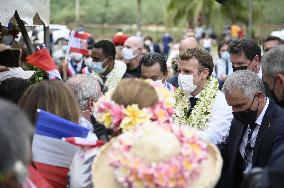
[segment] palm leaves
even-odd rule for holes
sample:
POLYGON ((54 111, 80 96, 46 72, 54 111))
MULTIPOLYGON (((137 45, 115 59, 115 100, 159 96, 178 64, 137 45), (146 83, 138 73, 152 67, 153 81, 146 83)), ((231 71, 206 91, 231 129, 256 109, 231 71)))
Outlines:
MULTIPOLYGON (((184 19, 189 20, 195 27, 201 18, 206 25, 214 24, 214 20, 222 19, 230 21, 233 23, 240 21, 241 22, 247 23, 248 13, 248 0, 228 0, 225 4, 221 5, 214 0, 170 0, 167 9, 169 18, 174 24, 184 19)), ((260 18, 260 13, 259 9, 255 8, 254 11, 254 18, 260 18)))

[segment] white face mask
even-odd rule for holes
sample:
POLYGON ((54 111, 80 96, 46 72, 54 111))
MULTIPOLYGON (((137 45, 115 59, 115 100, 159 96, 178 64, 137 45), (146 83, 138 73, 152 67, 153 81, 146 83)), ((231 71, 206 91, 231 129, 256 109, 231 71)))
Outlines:
POLYGON ((197 87, 198 86, 193 83, 193 75, 187 75, 179 74, 178 77, 178 82, 179 86, 185 93, 190 94, 196 90, 197 87))
POLYGON ((134 49, 124 47, 122 50, 123 58, 124 59, 129 61, 135 58, 137 55, 134 55, 134 49))
POLYGON ((163 85, 163 80, 156 80, 154 81, 153 81, 155 85, 163 85))
POLYGON ((230 55, 228 51, 223 51, 225 52, 221 52, 221 54, 220 54, 222 59, 226 60, 227 61, 231 60, 230 59, 230 55))
POLYGON ((146 40, 144 43, 145 45, 150 46, 152 45, 152 42, 150 40, 146 40))

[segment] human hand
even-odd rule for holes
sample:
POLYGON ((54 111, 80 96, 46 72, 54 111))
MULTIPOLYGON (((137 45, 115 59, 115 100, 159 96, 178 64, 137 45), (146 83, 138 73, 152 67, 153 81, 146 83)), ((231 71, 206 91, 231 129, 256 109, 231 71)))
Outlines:
POLYGON ((5 66, 0 65, 0 72, 8 71, 9 69, 5 66))
POLYGON ((6 50, 11 48, 11 47, 4 44, 0 44, 0 52, 2 52, 6 50))

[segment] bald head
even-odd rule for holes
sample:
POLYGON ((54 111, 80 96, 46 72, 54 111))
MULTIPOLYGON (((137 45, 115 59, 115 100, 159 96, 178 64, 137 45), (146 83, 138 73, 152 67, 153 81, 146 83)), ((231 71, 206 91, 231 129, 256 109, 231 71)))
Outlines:
POLYGON ((142 49, 144 45, 143 41, 141 37, 133 36, 130 37, 125 41, 124 46, 128 47, 129 48, 135 48, 142 49))
POLYGON ((197 48, 199 45, 197 40, 193 37, 187 37, 183 39, 182 39, 179 46, 179 51, 182 52, 183 52, 189 49, 193 48, 197 48))

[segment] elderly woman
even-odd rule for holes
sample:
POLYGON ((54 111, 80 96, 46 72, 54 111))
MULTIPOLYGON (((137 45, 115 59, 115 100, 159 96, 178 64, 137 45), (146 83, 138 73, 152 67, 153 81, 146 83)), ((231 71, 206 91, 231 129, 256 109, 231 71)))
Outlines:
MULTIPOLYGON (((79 106, 73 93, 70 88, 61 81, 53 80, 43 81, 33 85, 27 89, 21 98, 18 104, 26 113, 33 124, 35 124, 37 117, 37 109, 41 109, 48 112, 52 113, 71 121, 75 123, 79 123, 80 111, 79 106)), ((34 137, 33 142, 32 150, 33 156, 33 162, 37 170, 48 182, 51 186, 59 188, 66 187, 68 169, 76 152, 77 152, 78 148, 68 143, 63 144, 59 147, 52 145, 50 148, 45 146, 50 146, 47 142, 43 143, 38 140, 34 137)))
POLYGON ((94 102, 97 102, 98 99, 101 95, 101 89, 97 79, 93 76, 91 75, 87 75, 79 74, 69 78, 66 82, 66 83, 73 91, 74 92, 78 102, 79 102, 81 111, 82 112, 82 116, 80 116, 80 120, 79 123, 85 127, 89 128, 89 129, 93 130, 93 126, 90 122, 94 106, 94 102))

